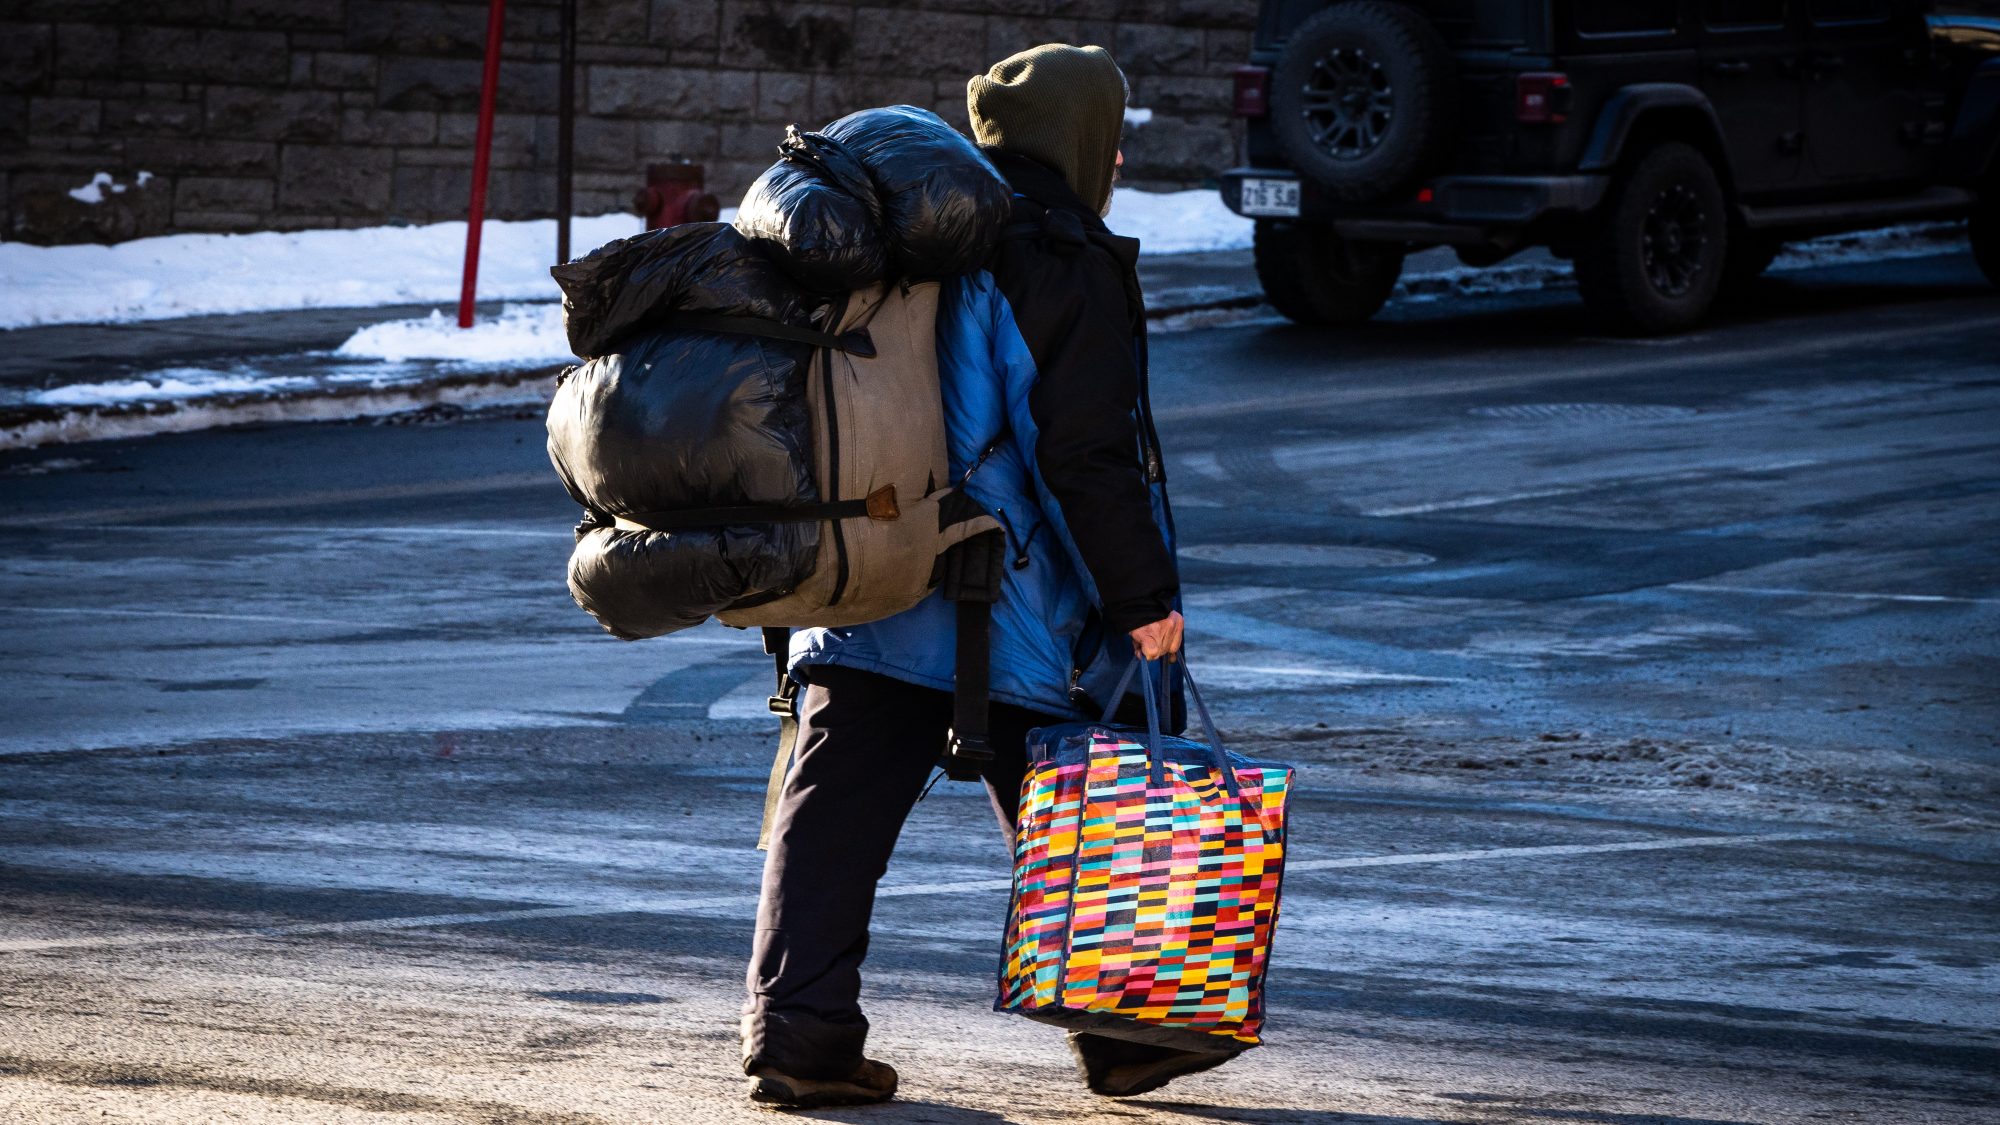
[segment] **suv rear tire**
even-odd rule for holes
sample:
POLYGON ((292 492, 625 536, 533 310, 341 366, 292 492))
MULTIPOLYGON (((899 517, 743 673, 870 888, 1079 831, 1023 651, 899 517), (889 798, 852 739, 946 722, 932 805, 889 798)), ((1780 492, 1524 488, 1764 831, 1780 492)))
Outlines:
POLYGON ((1257 275, 1269 303, 1287 318, 1299 324, 1315 326, 1350 325, 1367 321, 1386 303, 1401 273, 1405 251, 1398 244, 1354 242, 1337 235, 1328 224, 1259 219, 1254 227, 1253 248, 1257 275))
POLYGON ((1995 285, 2000 285, 2000 179, 1980 192, 1969 221, 1969 240, 1976 262, 1988 280, 1995 285))
POLYGON ((1381 0, 1345 0, 1315 14, 1291 32, 1273 71, 1270 119, 1277 143, 1294 168, 1319 185, 1328 197, 1342 202, 1363 202, 1392 196, 1432 169, 1450 142, 1453 96, 1451 51, 1428 18, 1409 5, 1381 0))
POLYGON ((1720 292, 1727 294, 1740 294, 1749 289, 1770 267, 1784 248, 1784 242, 1775 236, 1765 233, 1755 233, 1732 228, 1728 236, 1720 292))
POLYGON ((1665 333, 1694 325, 1707 310, 1722 280, 1728 247, 1724 196, 1713 168, 1700 151, 1683 142, 1665 142, 1645 153, 1622 174, 1595 220, 1594 228, 1574 260, 1576 277, 1587 308, 1620 331, 1643 334, 1665 333))

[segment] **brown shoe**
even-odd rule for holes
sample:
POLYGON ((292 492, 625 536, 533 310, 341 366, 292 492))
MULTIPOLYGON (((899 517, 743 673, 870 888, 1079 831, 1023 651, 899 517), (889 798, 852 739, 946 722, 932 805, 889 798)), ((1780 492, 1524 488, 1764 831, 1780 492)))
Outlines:
POLYGON ((880 1103, 892 1099, 898 1087, 898 1076, 893 1068, 881 1062, 864 1059, 854 1072, 842 1079, 827 1080, 795 1078, 770 1067, 757 1067, 749 1073, 748 1097, 752 1102, 796 1108, 822 1108, 880 1103))
POLYGON ((1179 1077, 1215 1068, 1240 1054, 1243 1048, 1214 1051, 1186 1051, 1084 1032, 1068 1032, 1067 1041, 1079 1071, 1091 1092, 1107 1097, 1129 1097, 1159 1089, 1179 1077))

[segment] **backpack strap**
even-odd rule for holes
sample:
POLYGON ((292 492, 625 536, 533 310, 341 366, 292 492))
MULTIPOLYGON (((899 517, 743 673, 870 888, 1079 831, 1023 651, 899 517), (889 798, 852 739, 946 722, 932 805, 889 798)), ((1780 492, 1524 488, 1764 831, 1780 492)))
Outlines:
POLYGON ((858 328, 839 334, 799 327, 774 319, 750 316, 701 312, 678 312, 671 315, 667 323, 670 327, 729 334, 748 335, 832 349, 863 358, 873 358, 877 352, 865 328, 858 328))
POLYGON ((746 505, 630 513, 616 516, 614 522, 628 530, 674 531, 759 524, 810 522, 856 518, 890 521, 899 518, 900 513, 894 485, 885 485, 863 498, 792 505, 746 505))
POLYGON ((768 700, 769 709, 780 718, 780 738, 774 762, 769 774, 757 844, 758 850, 769 850, 772 827, 785 782, 797 745, 799 729, 797 706, 798 685, 789 674, 788 664, 790 629, 785 627, 764 627, 762 633, 765 651, 774 657, 776 676, 775 692, 768 700))
POLYGON ((961 781, 977 780, 995 758, 990 742, 990 630, 992 606, 1000 597, 1005 543, 1004 533, 996 530, 971 536, 946 552, 943 596, 956 606, 956 638, 952 726, 940 765, 948 778, 961 781))

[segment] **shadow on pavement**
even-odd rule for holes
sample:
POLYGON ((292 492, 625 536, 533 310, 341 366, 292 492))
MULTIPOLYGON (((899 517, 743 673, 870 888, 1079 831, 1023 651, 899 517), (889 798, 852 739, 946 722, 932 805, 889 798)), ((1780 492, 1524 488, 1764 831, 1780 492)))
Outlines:
POLYGON ((989 1111, 958 1106, 900 1098, 887 1104, 836 1109, 812 1110, 787 1109, 775 1111, 789 1118, 841 1122, 901 1122, 928 1125, 1013 1125, 1005 1116, 989 1111))
MULTIPOLYGON (((1316 1109, 1221 1107, 1152 1100, 1131 1100, 1121 1103, 1157 1111, 1253 1125, 1378 1125, 1472 1125, 1468 1119, 1390 1116, 1316 1109)), ((1519 1119, 1595 1123, 1603 1125, 1753 1125, 1757 1123, 1733 1119, 1694 1118, 1667 1114, 1626 1113, 1590 1110, 1544 1108, 1521 1104, 1511 1097, 1502 1095, 1449 1094, 1443 1096, 1507 1108, 1519 1115, 1519 1119)))

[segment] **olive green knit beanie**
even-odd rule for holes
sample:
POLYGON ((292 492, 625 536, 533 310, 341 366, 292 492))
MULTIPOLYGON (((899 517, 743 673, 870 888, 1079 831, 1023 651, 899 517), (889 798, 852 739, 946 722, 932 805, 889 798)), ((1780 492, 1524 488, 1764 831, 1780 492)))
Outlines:
POLYGON ((1101 47, 1046 44, 1012 55, 967 82, 968 108, 976 142, 1031 157, 1059 172, 1084 203, 1103 213, 1109 201, 1128 90, 1124 76, 1109 53, 1101 47))

